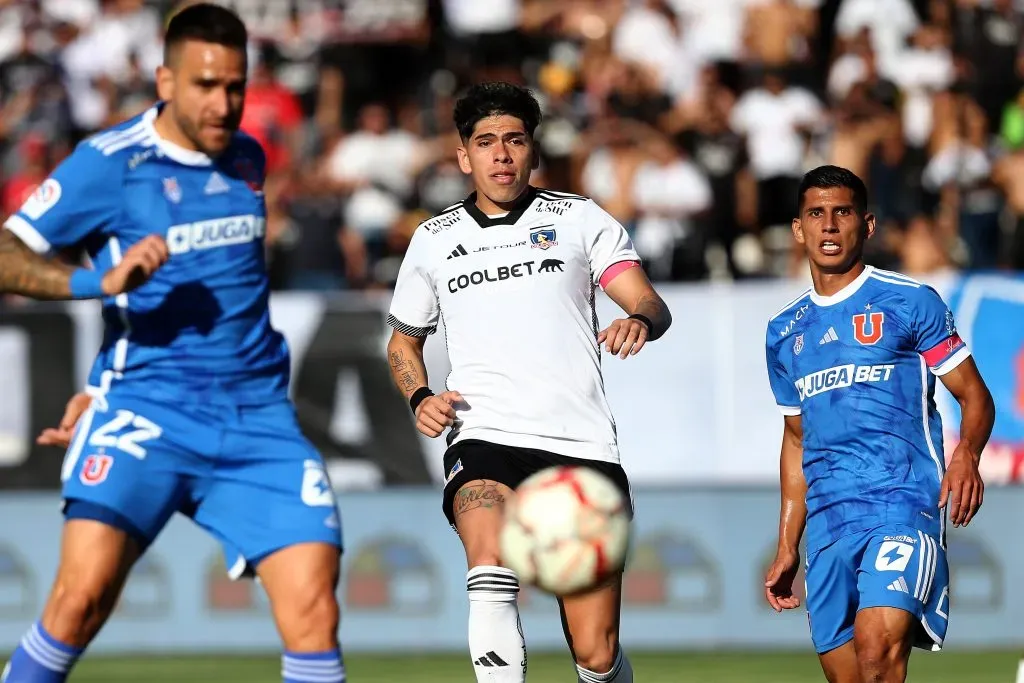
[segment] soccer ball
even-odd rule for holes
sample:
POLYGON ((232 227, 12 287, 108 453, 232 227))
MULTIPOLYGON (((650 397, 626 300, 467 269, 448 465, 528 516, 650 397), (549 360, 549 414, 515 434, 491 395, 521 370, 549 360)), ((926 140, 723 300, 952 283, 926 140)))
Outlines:
POLYGON ((545 469, 530 476, 516 489, 516 496, 505 506, 505 518, 500 537, 500 548, 503 566, 516 572, 522 582, 559 596, 583 592, 596 587, 624 568, 630 538, 630 524, 625 497, 607 477, 592 469, 582 467, 560 466, 545 469))

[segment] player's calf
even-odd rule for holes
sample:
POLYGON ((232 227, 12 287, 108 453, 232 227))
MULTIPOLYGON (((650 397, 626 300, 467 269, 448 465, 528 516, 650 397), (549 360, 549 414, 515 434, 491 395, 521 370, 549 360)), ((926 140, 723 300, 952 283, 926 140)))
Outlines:
POLYGON ((60 566, 41 619, 30 628, 11 657, 2 680, 6 683, 63 683, 78 659, 106 621, 115 605, 130 568, 139 555, 139 547, 125 532, 97 521, 85 519, 71 519, 64 525, 60 566))
POLYGON ((285 649, 282 659, 282 674, 285 683, 345 683, 345 671, 338 638, 340 614, 336 593, 340 572, 338 547, 324 543, 303 543, 287 547, 272 554, 259 563, 257 571, 268 595, 275 621, 285 649))
POLYGON ((518 578, 514 572, 501 566, 499 540, 505 502, 514 494, 509 487, 491 480, 474 480, 463 485, 456 494, 453 504, 453 518, 466 552, 469 569, 467 576, 467 591, 469 602, 469 647, 477 680, 507 683, 521 683, 526 680, 527 656, 517 603, 520 588, 518 578))
POLYGON ((854 642, 862 683, 903 683, 906 679, 908 662, 911 651, 915 617, 905 610, 889 607, 875 607, 860 610, 855 620, 854 642))
POLYGON ((633 683, 633 672, 629 661, 624 654, 619 643, 621 580, 620 575, 610 583, 592 592, 560 599, 563 628, 567 642, 575 660, 580 683, 633 683))

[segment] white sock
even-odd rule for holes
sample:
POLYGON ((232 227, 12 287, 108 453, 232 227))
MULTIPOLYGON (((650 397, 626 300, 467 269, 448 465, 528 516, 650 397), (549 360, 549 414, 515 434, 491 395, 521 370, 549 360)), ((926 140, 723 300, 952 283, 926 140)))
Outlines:
POLYGON ((1024 659, 1022 659, 1019 665, 1017 676, 1016 683, 1024 683, 1024 659))
POLYGON ((624 654, 621 647, 618 646, 615 659, 611 668, 607 673, 598 673, 588 670, 577 665, 578 679, 579 683, 633 683, 633 671, 630 663, 628 659, 624 654))
POLYGON ((467 589, 469 600, 469 646, 477 681, 481 683, 524 683, 527 669, 526 647, 517 605, 519 583, 516 574, 510 570, 495 566, 478 566, 467 572, 467 589))

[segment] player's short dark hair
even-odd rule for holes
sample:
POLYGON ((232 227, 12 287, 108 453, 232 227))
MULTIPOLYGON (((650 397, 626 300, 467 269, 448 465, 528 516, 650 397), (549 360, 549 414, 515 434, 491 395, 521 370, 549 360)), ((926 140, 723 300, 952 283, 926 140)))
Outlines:
POLYGON ((190 40, 215 44, 239 50, 245 53, 248 43, 248 34, 244 23, 237 14, 225 7, 210 3, 197 3, 186 7, 177 13, 170 19, 165 33, 164 62, 168 64, 173 51, 186 41, 190 40))
POLYGON ((465 141, 471 137, 476 124, 481 120, 490 116, 507 115, 519 118, 523 123, 528 135, 532 137, 541 119, 540 107, 534 95, 526 88, 506 82, 486 82, 472 86, 455 104, 453 118, 461 139, 465 141))
POLYGON ((824 165, 810 171, 804 175, 799 187, 797 209, 802 212, 805 195, 808 190, 814 188, 820 189, 845 188, 852 190, 854 203, 858 213, 864 214, 867 210, 868 198, 868 191, 863 181, 854 173, 848 169, 832 165, 824 165))

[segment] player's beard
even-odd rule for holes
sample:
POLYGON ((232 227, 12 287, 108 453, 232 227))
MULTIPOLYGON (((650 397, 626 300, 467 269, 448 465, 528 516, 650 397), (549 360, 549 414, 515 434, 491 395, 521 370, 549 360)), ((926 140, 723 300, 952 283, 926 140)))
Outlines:
POLYGON ((203 125, 183 116, 175 116, 176 122, 182 132, 197 150, 210 157, 217 157, 225 150, 230 142, 231 136, 237 128, 236 126, 231 126, 230 122, 226 122, 226 129, 228 133, 222 143, 213 145, 204 142, 202 138, 203 125))

